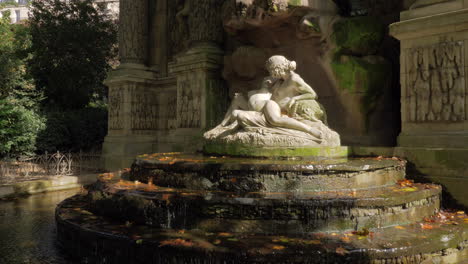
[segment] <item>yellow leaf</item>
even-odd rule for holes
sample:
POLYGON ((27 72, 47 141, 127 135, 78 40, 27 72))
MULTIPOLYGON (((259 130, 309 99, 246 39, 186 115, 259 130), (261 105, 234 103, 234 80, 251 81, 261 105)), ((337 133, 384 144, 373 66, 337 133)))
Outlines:
POLYGON ((281 250, 285 249, 285 247, 280 245, 274 245, 273 244, 272 249, 277 250, 281 250))
POLYGON ((396 229, 407 229, 405 227, 401 226, 395 226, 396 229))
POLYGON ((337 249, 336 247, 336 253, 340 255, 344 255, 350 252, 348 251, 342 247, 338 247, 337 249))

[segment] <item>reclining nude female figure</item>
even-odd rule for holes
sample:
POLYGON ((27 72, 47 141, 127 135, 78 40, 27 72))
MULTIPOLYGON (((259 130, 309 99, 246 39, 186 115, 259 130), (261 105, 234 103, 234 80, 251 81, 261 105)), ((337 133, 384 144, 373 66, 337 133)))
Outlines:
MULTIPOLYGON (((297 130, 310 134, 319 140, 322 136, 318 123, 316 127, 312 121, 306 124, 282 113, 288 113, 290 109, 294 105, 296 101, 309 99, 310 100, 316 100, 317 96, 314 90, 294 71, 296 67, 296 62, 287 60, 284 56, 272 56, 266 63, 266 67, 270 74, 270 76, 264 79, 261 88, 248 93, 249 98, 248 101, 242 96, 237 93, 221 125, 227 127, 236 120, 241 127, 270 127, 283 128, 297 130)), ((312 120, 319 122, 321 120, 312 120)))

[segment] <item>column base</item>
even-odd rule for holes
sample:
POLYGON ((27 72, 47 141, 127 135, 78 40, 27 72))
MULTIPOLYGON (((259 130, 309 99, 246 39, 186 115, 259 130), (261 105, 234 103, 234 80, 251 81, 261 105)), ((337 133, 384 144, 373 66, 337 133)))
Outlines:
POLYGON ((125 168, 129 168, 137 155, 148 153, 153 153, 157 139, 158 138, 154 136, 142 135, 127 135, 119 136, 107 135, 105 139, 102 150, 102 160, 104 168, 111 171, 125 168))
POLYGON ((463 148, 468 149, 468 132, 446 132, 448 133, 426 134, 407 134, 401 133, 398 138, 398 145, 402 147, 412 147, 435 148, 463 148))

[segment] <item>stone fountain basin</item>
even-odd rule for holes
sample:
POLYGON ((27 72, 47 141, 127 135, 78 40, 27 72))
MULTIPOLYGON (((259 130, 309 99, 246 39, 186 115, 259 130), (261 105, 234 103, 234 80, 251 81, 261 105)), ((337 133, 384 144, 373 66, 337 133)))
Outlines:
POLYGON ((147 182, 151 179, 156 185, 177 188, 185 188, 197 190, 214 190, 236 192, 255 192, 260 191, 271 192, 347 190, 373 188, 392 185, 399 180, 404 179, 406 162, 398 159, 329 159, 318 161, 305 158, 291 160, 250 158, 242 158, 219 156, 205 156, 201 154, 167 153, 144 155, 138 157, 132 166, 132 173, 130 179, 142 182, 147 182))
POLYGON ((186 229, 199 229, 208 232, 224 232, 270 234, 300 234, 306 232, 326 232, 352 230, 363 228, 377 228, 405 224, 417 221, 434 214, 439 210, 441 188, 437 185, 425 184, 415 184, 411 187, 403 187, 396 185, 386 187, 352 191, 331 191, 288 193, 247 193, 239 194, 228 192, 191 190, 164 188, 140 183, 136 185, 130 182, 100 182, 89 195, 89 207, 91 211, 110 217, 161 228, 186 229))
POLYGON ((114 220, 94 214, 87 209, 87 198, 83 196, 75 196, 62 202, 56 209, 57 231, 59 244, 77 258, 93 263, 232 263, 271 263, 272 259, 277 263, 373 263, 377 264, 390 263, 421 263, 425 260, 432 260, 438 263, 461 263, 468 258, 468 222, 463 220, 468 217, 465 213, 456 217, 452 222, 429 224, 434 228, 428 229, 422 228, 427 222, 420 222, 408 225, 391 227, 373 230, 366 236, 348 232, 336 233, 306 233, 299 235, 258 235, 246 233, 208 232, 199 230, 161 229, 120 220, 114 220))

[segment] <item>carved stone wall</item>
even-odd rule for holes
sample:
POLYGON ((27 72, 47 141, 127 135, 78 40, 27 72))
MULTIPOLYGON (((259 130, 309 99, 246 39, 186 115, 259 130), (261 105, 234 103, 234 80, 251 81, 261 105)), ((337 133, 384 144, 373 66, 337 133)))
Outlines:
POLYGON ((131 108, 130 112, 131 116, 131 130, 158 130, 158 115, 157 94, 148 88, 141 89, 137 89, 133 88, 130 92, 131 108))
POLYGON ((463 121, 468 119, 467 110, 465 104, 466 85, 465 81, 464 45, 462 41, 453 41, 449 42, 442 42, 435 45, 420 47, 409 49, 407 58, 408 76, 406 94, 407 110, 407 122, 432 122, 449 121, 456 122, 463 121))
POLYGON ((202 42, 213 42, 218 44, 222 42, 224 33, 221 19, 222 15, 222 7, 224 3, 224 0, 185 0, 190 2, 190 14, 188 17, 189 32, 189 36, 191 43, 202 42))
POLYGON ((178 128, 201 128, 201 107, 202 109, 201 100, 201 87, 203 84, 203 80, 194 72, 192 72, 178 79, 177 107, 178 119, 178 128))
POLYGON ((121 63, 133 63, 144 64, 148 59, 148 0, 120 0, 119 27, 119 51, 121 59, 121 63))
POLYGON ((108 129, 111 130, 121 130, 124 128, 123 113, 124 104, 123 100, 124 94, 123 90, 118 87, 114 87, 109 90, 109 101, 108 124, 108 129))

